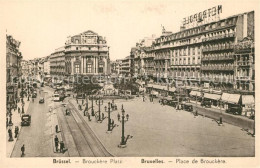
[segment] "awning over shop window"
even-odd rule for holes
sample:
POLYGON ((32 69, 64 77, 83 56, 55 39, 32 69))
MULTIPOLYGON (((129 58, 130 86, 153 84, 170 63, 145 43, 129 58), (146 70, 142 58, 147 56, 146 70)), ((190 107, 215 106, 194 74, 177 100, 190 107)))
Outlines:
POLYGON ((214 100, 220 100, 221 96, 222 95, 213 94, 205 93, 204 96, 204 98, 206 98, 214 100))
POLYGON ((221 98, 223 102, 231 103, 234 104, 238 104, 238 102, 240 98, 241 95, 237 94, 233 94, 223 93, 222 96, 222 98, 221 98))
POLYGON ((223 102, 228 102, 228 100, 230 95, 227 93, 223 93, 221 98, 223 102))
POLYGON ((170 92, 175 92, 176 90, 176 88, 174 87, 170 88, 169 89, 170 92))
POLYGON ((151 94, 153 95, 157 95, 158 97, 159 93, 155 91, 152 91, 151 94))
POLYGON ((242 95, 242 104, 247 105, 253 105, 255 101, 254 102, 254 98, 253 95, 242 95))
POLYGON ((190 94, 192 96, 196 96, 201 97, 201 93, 197 91, 191 91, 190 94))

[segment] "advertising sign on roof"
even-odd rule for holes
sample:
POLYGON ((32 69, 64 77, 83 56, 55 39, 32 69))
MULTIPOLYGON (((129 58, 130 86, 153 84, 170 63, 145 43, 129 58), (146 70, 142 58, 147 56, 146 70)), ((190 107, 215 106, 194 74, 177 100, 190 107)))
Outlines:
POLYGON ((222 12, 222 5, 218 5, 218 6, 213 7, 203 11, 187 17, 183 18, 183 23, 182 21, 183 27, 187 28, 191 28, 199 25, 204 24, 215 21, 220 18, 219 17, 219 16, 222 12))

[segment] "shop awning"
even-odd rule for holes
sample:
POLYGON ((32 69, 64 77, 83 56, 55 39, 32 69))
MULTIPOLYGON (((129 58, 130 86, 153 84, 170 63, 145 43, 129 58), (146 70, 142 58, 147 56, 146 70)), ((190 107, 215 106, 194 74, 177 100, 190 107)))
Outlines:
POLYGON ((169 91, 171 92, 175 92, 176 90, 176 88, 174 87, 171 88, 170 86, 169 91))
POLYGON ((221 98, 223 102, 225 102, 234 104, 238 104, 238 102, 240 98, 241 95, 239 94, 233 94, 223 93, 221 98))
POLYGON ((213 94, 205 93, 204 96, 206 98, 214 100, 220 100, 221 96, 222 95, 213 94))
POLYGON ((155 91, 152 91, 151 94, 154 95, 159 95, 159 93, 155 91))
POLYGON ((195 96, 201 97, 201 93, 197 91, 192 91, 191 90, 190 95, 195 96))
POLYGON ((253 95, 242 95, 242 104, 247 105, 253 105, 255 101, 254 102, 254 98, 253 95))
POLYGON ((223 102, 228 102, 230 94, 226 93, 223 93, 221 98, 223 102))

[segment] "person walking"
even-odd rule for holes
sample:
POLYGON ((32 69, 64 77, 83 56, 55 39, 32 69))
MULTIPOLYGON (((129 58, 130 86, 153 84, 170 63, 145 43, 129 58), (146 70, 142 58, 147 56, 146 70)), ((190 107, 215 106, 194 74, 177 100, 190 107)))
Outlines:
POLYGON ((59 140, 56 134, 54 140, 55 142, 55 146, 56 151, 57 153, 58 149, 59 140))
POLYGON ((18 126, 15 126, 15 138, 17 138, 19 130, 18 126))
POLYGON ((18 113, 20 113, 20 107, 18 107, 18 113))
POLYGON ((58 133, 58 125, 55 126, 56 133, 58 133))
POLYGON ((60 144, 60 152, 63 153, 64 151, 64 146, 65 146, 63 141, 61 141, 60 144))
POLYGON ((21 148, 22 155, 21 156, 22 158, 25 154, 25 145, 23 143, 23 146, 21 148))

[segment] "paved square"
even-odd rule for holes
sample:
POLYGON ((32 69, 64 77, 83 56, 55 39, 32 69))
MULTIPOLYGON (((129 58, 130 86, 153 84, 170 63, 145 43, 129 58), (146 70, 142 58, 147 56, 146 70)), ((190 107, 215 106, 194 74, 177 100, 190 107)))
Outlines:
MULTIPOLYGON (((173 107, 160 105, 157 100, 153 103, 147 101, 143 103, 142 98, 136 98, 132 100, 114 100, 118 107, 118 110, 111 113, 111 117, 119 126, 114 128, 113 132, 110 134, 106 134, 107 126, 107 118, 101 123, 94 122, 94 117, 91 122, 87 121, 92 129, 110 153, 116 156, 176 156, 198 156, 254 156, 254 149, 255 139, 242 130, 238 127, 227 124, 219 127, 216 122, 211 119, 202 117, 202 116, 195 117, 192 113, 180 110, 176 111, 173 107), (119 148, 117 147, 120 142, 122 129, 121 123, 117 121, 117 114, 121 114, 121 106, 123 103, 126 114, 129 114, 129 120, 125 124, 125 136, 132 134, 133 138, 128 140, 126 148, 119 148)), ((105 101, 101 111, 104 112, 104 108, 108 101, 105 101)), ((95 112, 99 108, 95 105, 95 112)))

